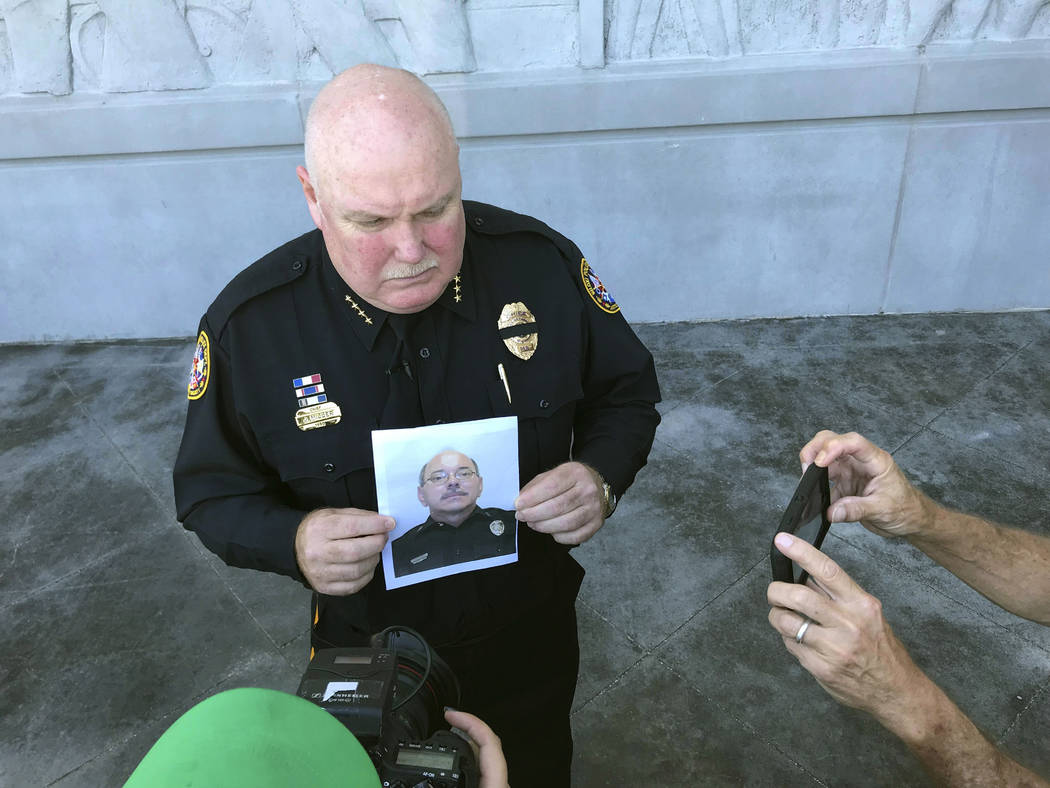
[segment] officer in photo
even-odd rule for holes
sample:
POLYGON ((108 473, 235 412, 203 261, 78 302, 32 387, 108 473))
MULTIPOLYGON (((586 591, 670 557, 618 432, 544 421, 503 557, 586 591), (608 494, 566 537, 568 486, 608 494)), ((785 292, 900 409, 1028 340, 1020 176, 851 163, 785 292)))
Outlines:
POLYGON ((575 244, 537 219, 462 198, 458 145, 446 108, 427 85, 407 71, 362 64, 338 75, 321 90, 308 112, 305 133, 305 166, 296 170, 315 229, 277 248, 241 272, 224 288, 202 317, 189 382, 186 426, 173 474, 178 518, 228 564, 287 575, 314 591, 308 620, 313 648, 367 645, 370 635, 394 624, 415 629, 429 641, 461 680, 461 708, 485 720, 502 740, 514 788, 568 786, 572 751, 570 713, 580 661, 574 604, 584 573, 569 551, 597 534, 647 458, 657 425, 659 392, 652 358, 623 317, 620 307, 575 244), (371 431, 516 416, 520 489, 505 534, 518 521, 516 562, 387 590, 380 556, 396 523, 378 510, 371 431))
POLYGON ((475 461, 460 452, 448 451, 438 454, 422 467, 419 477, 418 499, 431 513, 425 522, 415 527, 391 543, 395 577, 473 560, 513 554, 516 544, 516 520, 513 512, 495 508, 483 509, 475 506, 483 488, 483 481, 475 461))

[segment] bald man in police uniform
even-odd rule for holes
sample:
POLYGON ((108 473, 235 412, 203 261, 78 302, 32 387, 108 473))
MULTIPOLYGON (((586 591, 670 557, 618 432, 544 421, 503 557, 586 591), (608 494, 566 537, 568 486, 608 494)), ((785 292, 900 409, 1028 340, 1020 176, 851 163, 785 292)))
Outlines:
POLYGON ((426 521, 394 540, 391 545, 395 576, 399 577, 418 572, 481 559, 513 554, 516 548, 516 520, 513 512, 495 508, 483 509, 475 505, 483 489, 483 481, 475 461, 462 453, 450 450, 441 452, 425 464, 419 474, 418 499, 431 512, 426 521))
POLYGON ((174 471, 177 517, 228 564, 288 575, 314 591, 310 619, 312 647, 363 645, 383 627, 403 624, 422 633, 460 678, 461 708, 482 718, 501 736, 514 787, 569 785, 572 744, 569 717, 580 659, 574 605, 584 572, 568 551, 597 534, 647 458, 658 422, 659 392, 651 356, 634 334, 615 301, 575 244, 540 221, 492 206, 462 201, 457 142, 444 106, 424 82, 404 71, 363 64, 339 75, 320 90, 306 123, 305 166, 296 170, 316 229, 271 252, 239 274, 218 296, 201 320, 189 383, 186 427, 174 471), (371 431, 469 420, 517 416, 520 491, 515 503, 519 561, 388 590, 379 558, 395 522, 377 509, 371 431))

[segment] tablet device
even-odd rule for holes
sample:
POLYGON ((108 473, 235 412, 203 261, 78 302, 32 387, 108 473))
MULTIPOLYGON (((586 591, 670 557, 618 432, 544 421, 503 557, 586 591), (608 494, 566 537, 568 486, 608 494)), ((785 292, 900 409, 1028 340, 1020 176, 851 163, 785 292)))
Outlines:
MULTIPOLYGON (((830 495, 828 470, 813 463, 808 467, 797 487, 782 517, 776 533, 786 532, 806 541, 819 549, 830 526, 827 514, 830 503, 830 495)), ((805 583, 809 574, 777 549, 776 544, 771 544, 770 555, 773 579, 779 581, 805 583)))

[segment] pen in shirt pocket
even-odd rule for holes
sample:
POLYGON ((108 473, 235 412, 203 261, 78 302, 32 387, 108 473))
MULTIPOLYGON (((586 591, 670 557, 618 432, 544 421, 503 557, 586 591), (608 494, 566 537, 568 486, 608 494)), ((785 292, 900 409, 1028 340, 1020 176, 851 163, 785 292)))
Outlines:
POLYGON ((497 372, 504 386, 508 402, 508 404, 512 404, 512 399, 510 391, 508 379, 503 364, 499 363, 497 366, 497 372))

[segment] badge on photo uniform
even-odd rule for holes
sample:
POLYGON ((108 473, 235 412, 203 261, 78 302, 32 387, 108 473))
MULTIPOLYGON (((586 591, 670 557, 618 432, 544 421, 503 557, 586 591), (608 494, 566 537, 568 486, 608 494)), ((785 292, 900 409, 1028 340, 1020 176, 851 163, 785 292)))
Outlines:
POLYGON ((299 408, 295 414, 296 425, 300 430, 305 431, 336 424, 341 420, 341 410, 338 404, 329 400, 320 374, 317 373, 293 379, 292 384, 299 408))
POLYGON ((490 532, 494 535, 498 537, 503 535, 505 531, 505 527, 504 523, 500 520, 493 520, 489 526, 490 532))
POLYGON ((585 258, 581 258, 581 278, 587 291, 597 306, 609 314, 614 314, 620 311, 620 307, 613 298, 585 258))
POLYGON ((520 302, 504 304, 497 324, 500 336, 508 350, 517 357, 527 361, 534 355, 538 346, 538 328, 535 317, 524 303, 520 302))
POLYGON ((205 394, 209 380, 210 368, 210 344, 206 333, 202 330, 199 335, 193 358, 187 392, 189 400, 198 400, 205 394))

